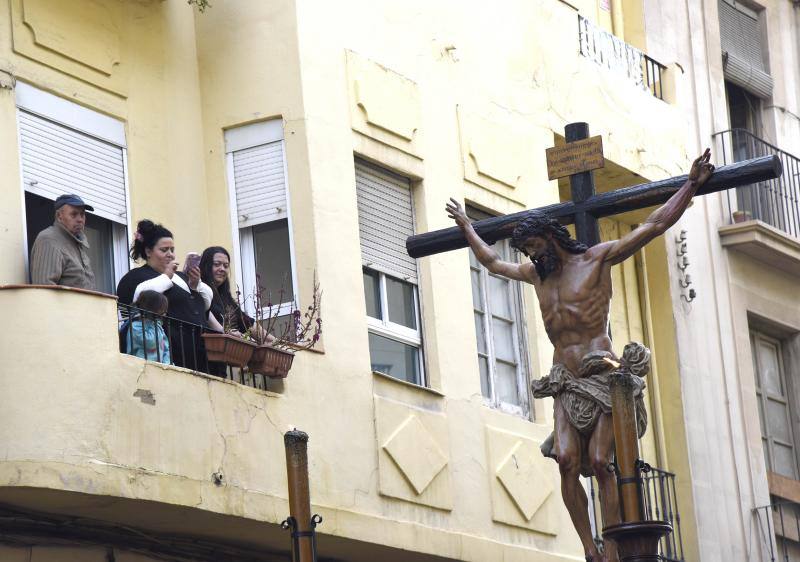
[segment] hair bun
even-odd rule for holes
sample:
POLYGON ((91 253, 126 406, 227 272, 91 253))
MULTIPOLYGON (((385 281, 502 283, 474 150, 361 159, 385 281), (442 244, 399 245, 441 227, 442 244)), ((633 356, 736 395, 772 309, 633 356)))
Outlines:
POLYGON ((137 229, 133 235, 133 242, 130 251, 131 258, 135 261, 141 258, 146 258, 146 250, 153 247, 159 239, 167 237, 172 238, 172 233, 161 224, 155 224, 152 220, 144 219, 137 222, 137 229))
POLYGON ((155 225, 151 220, 147 219, 143 219, 138 222, 137 226, 137 230, 143 234, 154 229, 155 225))

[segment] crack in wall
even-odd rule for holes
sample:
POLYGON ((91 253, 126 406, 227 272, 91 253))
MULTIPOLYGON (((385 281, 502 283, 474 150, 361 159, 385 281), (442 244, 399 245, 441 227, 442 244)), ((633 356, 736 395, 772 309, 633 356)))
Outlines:
POLYGON ((278 425, 270 416, 265 406, 249 402, 242 394, 245 388, 236 386, 236 396, 239 401, 249 413, 249 418, 244 429, 237 429, 232 432, 225 432, 221 426, 217 415, 216 404, 214 399, 211 385, 216 382, 208 379, 207 384, 207 393, 212 416, 217 433, 222 441, 223 447, 223 451, 218 464, 216 475, 224 477, 224 482, 218 485, 226 486, 230 482, 226 477, 226 463, 229 451, 229 446, 228 439, 237 437, 243 435, 249 434, 252 428, 254 420, 258 417, 260 411, 264 416, 268 424, 273 427, 278 434, 282 436, 284 434, 280 430, 278 425))

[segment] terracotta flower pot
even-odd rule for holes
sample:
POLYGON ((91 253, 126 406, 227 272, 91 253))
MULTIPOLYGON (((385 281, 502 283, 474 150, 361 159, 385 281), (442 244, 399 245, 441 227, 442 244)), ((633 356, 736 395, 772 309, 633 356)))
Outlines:
POLYGON ((733 223, 742 223, 751 220, 752 216, 750 212, 746 211, 734 211, 732 217, 733 215, 733 223))
POLYGON ((256 373, 275 378, 286 378, 293 362, 294 353, 288 352, 263 345, 256 348, 248 365, 251 372, 256 373))
POLYGON ((248 364, 257 346, 253 343, 229 334, 205 333, 201 335, 204 339, 208 360, 213 361, 222 362, 232 366, 243 367, 248 364))

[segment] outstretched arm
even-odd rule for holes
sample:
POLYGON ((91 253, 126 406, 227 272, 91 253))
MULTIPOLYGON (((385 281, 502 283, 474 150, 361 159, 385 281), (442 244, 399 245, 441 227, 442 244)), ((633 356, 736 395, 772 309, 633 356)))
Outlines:
POLYGON ((687 180, 681 188, 662 206, 655 211, 639 226, 618 240, 601 245, 598 249, 607 251, 604 260, 609 261, 614 265, 620 263, 635 253, 645 245, 675 224, 688 207, 691 200, 698 190, 713 175, 714 167, 710 162, 711 150, 707 148, 703 154, 694 161, 687 180))
POLYGON ((470 220, 466 215, 459 202, 452 198, 445 206, 449 217, 454 219, 456 223, 460 228, 479 262, 491 272, 515 280, 533 283, 538 281, 532 263, 520 264, 503 261, 500 257, 475 231, 470 220))

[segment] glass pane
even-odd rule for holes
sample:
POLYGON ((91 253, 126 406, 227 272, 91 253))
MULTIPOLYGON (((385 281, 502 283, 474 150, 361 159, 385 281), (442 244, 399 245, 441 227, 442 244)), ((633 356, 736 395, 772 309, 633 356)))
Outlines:
POLYGON ((499 361, 495 363, 496 372, 495 376, 497 397, 500 402, 517 405, 520 403, 519 398, 517 384, 517 370, 514 366, 499 361))
POLYGON ((512 318, 511 313, 509 281, 505 279, 489 275, 489 297, 492 314, 497 316, 501 316, 508 319, 512 318))
POLYGON ((268 318, 269 310, 265 308, 263 312, 265 319, 261 321, 261 326, 270 333, 279 339, 284 339, 287 341, 297 341, 297 335, 292 327, 291 315, 278 316, 271 320, 268 318))
POLYGON ((379 275, 375 272, 364 270, 363 273, 363 278, 365 299, 368 316, 378 319, 381 319, 381 307, 380 296, 379 275))
POLYGON ((473 308, 477 310, 485 311, 484 303, 482 302, 481 289, 481 275, 480 271, 470 270, 471 277, 472 293, 473 308))
POLYGON ((486 344, 486 339, 484 321, 484 315, 478 312, 474 312, 474 319, 478 352, 485 354, 487 353, 486 344))
POLYGON ((785 442, 791 442, 788 415, 788 405, 769 399, 767 401, 767 416, 769 436, 785 442))
POLYGON ((490 388, 489 383, 489 377, 490 375, 488 365, 488 359, 479 355, 478 357, 480 376, 480 382, 482 395, 487 398, 491 398, 490 388))
POLYGON ((420 384, 418 361, 419 352, 417 348, 369 332, 369 344, 372 370, 386 374, 399 379, 416 384, 420 384))
POLYGON ((761 338, 758 342, 759 363, 761 368, 760 374, 764 390, 773 395, 784 396, 783 386, 781 380, 779 368, 778 351, 777 347, 766 341, 761 338))
POLYGON ((109 294, 113 294, 115 289, 114 276, 112 226, 110 221, 87 213, 86 219, 85 233, 90 246, 89 255, 90 262, 94 273, 97 290, 109 294))
POLYGON ((788 478, 794 479, 796 476, 794 452, 793 448, 775 443, 773 446, 774 448, 774 455, 775 465, 773 469, 775 472, 788 478))
POLYGON ((514 337, 513 324, 498 318, 492 318, 492 334, 496 358, 512 363, 516 363, 513 338, 514 337))
POLYGON ((414 301, 414 285, 386 276, 387 305, 388 307, 389 321, 413 329, 417 329, 416 320, 416 313, 414 301))
MULTIPOLYGON (((256 273, 259 278, 260 286, 264 288, 263 299, 265 307, 268 302, 274 304, 294 301, 288 225, 288 219, 282 219, 252 227, 255 256, 256 273)), ((253 287, 245 287, 243 293, 247 295, 253 292, 253 287)))

